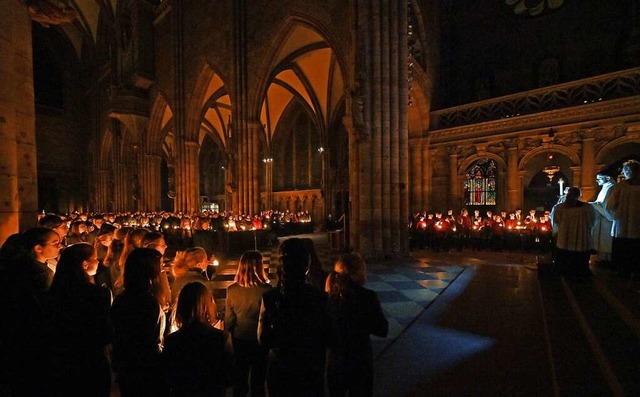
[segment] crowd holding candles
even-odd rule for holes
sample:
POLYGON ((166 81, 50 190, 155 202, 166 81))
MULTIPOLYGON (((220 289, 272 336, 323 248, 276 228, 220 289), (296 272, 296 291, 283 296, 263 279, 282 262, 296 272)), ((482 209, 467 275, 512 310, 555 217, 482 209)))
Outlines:
MULTIPOLYGON (((240 259, 233 285, 229 286, 224 309, 218 306, 212 284, 215 247, 199 245, 198 232, 210 232, 214 223, 228 229, 231 218, 261 231, 255 219, 227 214, 200 214, 196 215, 135 213, 131 214, 73 214, 67 217, 50 214, 40 217, 39 226, 10 236, 0 250, 0 294, 5 304, 0 307, 4 322, 0 330, 0 354, 5 370, 0 375, 0 396, 110 396, 114 384, 122 397, 167 396, 225 396, 232 388, 234 396, 291 395, 324 396, 326 388, 331 396, 372 395, 373 384, 370 334, 386 336, 389 327, 375 292, 364 287, 367 266, 357 253, 341 255, 330 275, 323 270, 311 239, 289 238, 279 245, 277 266, 278 284, 271 286, 259 251, 245 252, 240 259), (171 232, 190 233, 192 247, 182 247, 169 262, 166 257, 171 232)), ((308 215, 270 212, 261 215, 270 222, 288 217, 290 222, 310 222, 308 215)))
MULTIPOLYGON (((231 386, 235 396, 258 395, 323 396, 326 388, 331 396, 372 395, 373 379, 370 335, 387 336, 389 326, 375 292, 364 287, 367 266, 357 253, 342 254, 330 274, 324 273, 311 239, 289 238, 279 244, 277 266, 278 283, 272 287, 258 250, 242 254, 223 309, 218 307, 212 286, 217 246, 210 233, 269 230, 280 225, 312 223, 307 213, 268 211, 251 216, 227 213, 206 212, 190 215, 162 212, 111 214, 42 215, 38 226, 10 236, 0 248, 0 315, 4 321, 0 331, 0 396, 110 396, 112 384, 117 384, 121 396, 223 396, 231 386), (180 250, 167 262, 167 247, 180 250)), ((603 188, 595 202, 581 202, 579 187, 569 187, 551 211, 499 212, 474 210, 422 212, 411 215, 409 225, 414 246, 438 249, 549 249, 555 241, 555 265, 563 277, 589 276, 588 262, 594 248, 623 275, 637 273, 640 248, 640 162, 630 161, 623 166, 625 180, 614 184, 610 176, 598 173, 598 182, 603 188), (613 238, 609 247, 591 244, 599 216, 603 234, 613 238)))
POLYGON ((411 216, 409 222, 412 246, 422 248, 430 247, 438 251, 442 250, 470 248, 477 250, 488 248, 496 250, 506 249, 511 250, 536 248, 540 250, 548 250, 551 246, 552 230, 549 211, 530 210, 525 216, 520 208, 510 213, 503 211, 495 214, 490 210, 483 211, 475 209, 472 214, 464 207, 457 215, 452 209, 444 213, 440 211, 430 212, 425 211, 417 213, 411 216))

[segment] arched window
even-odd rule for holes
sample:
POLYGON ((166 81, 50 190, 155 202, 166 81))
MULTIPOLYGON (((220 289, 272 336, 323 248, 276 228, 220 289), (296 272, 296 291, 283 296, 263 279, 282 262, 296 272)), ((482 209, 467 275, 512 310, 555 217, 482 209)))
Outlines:
POLYGON ((466 173, 466 178, 464 182, 465 205, 496 205, 496 181, 497 167, 495 161, 490 159, 483 159, 478 161, 473 165, 469 169, 466 173))

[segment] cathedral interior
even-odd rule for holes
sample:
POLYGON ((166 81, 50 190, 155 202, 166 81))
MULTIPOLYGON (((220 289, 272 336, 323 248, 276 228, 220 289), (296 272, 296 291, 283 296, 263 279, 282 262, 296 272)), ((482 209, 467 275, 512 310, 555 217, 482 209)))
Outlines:
POLYGON ((512 211, 517 208, 549 210, 564 186, 579 186, 587 201, 597 194, 596 173, 606 169, 617 175, 624 160, 640 159, 640 3, 634 0, 349 0, 290 0, 275 2, 255 0, 2 0, 0 118, 0 240, 35 224, 39 213, 158 211, 193 213, 205 208, 251 214, 270 209, 310 212, 314 220, 345 214, 346 244, 374 259, 409 254, 407 217, 415 212, 468 208, 512 211))

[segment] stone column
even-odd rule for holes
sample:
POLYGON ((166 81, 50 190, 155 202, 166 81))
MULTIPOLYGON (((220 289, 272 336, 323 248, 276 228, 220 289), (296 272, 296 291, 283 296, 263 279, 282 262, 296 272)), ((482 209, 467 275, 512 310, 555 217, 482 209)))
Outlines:
POLYGON ((115 169, 115 205, 114 210, 120 212, 129 210, 128 205, 128 200, 130 192, 130 187, 127 164, 123 162, 117 162, 115 169))
POLYGON ((571 174, 571 184, 569 185, 564 185, 567 186, 581 186, 581 181, 580 181, 582 173, 582 167, 580 166, 572 166, 571 168, 570 166, 571 174))
POLYGON ((145 154, 143 157, 143 162, 141 166, 142 174, 140 182, 141 194, 141 201, 144 210, 159 210, 161 207, 161 188, 161 164, 162 160, 159 156, 151 154, 145 154))
POLYGON ((448 209, 452 209, 457 210, 461 203, 460 193, 458 178, 458 158, 460 151, 459 147, 455 146, 447 148, 449 155, 449 180, 450 184, 449 189, 449 198, 448 209))
POLYGON ((594 147, 595 139, 595 131, 591 130, 580 131, 579 135, 582 139, 582 153, 581 164, 582 162, 581 183, 582 199, 586 201, 592 201, 595 197, 596 184, 595 179, 595 151, 594 147))
POLYGON ((507 151, 507 201, 508 207, 504 210, 512 211, 521 206, 521 187, 520 178, 518 170, 518 144, 516 140, 512 140, 505 144, 507 151))
POLYGON ((249 215, 259 212, 260 206, 259 172, 260 172, 259 144, 260 136, 263 132, 263 125, 258 121, 248 122, 248 138, 247 146, 248 146, 246 162, 248 166, 247 169, 247 179, 246 183, 248 190, 248 207, 246 211, 249 215))
POLYGON ((176 161, 176 202, 175 207, 177 211, 181 211, 185 213, 191 213, 199 210, 199 200, 200 196, 199 189, 199 163, 198 158, 199 146, 197 142, 191 141, 177 140, 177 148, 179 155, 176 161))
POLYGON ((423 180, 422 176, 424 172, 423 167, 423 161, 422 157, 423 153, 422 146, 422 139, 416 139, 411 141, 410 150, 410 159, 411 163, 410 172, 410 180, 413 183, 409 187, 411 200, 410 201, 410 212, 413 213, 424 209, 422 197, 423 197, 423 180))
POLYGON ((0 190, 2 194, 0 201, 0 245, 9 235, 35 225, 37 220, 37 162, 35 144, 35 114, 33 84, 33 70, 31 22, 26 8, 21 1, 11 0, 3 2, 0 8, 4 16, 3 29, 0 29, 0 190))
POLYGON ((95 190, 97 195, 96 200, 96 210, 100 212, 106 212, 108 209, 109 191, 109 170, 102 169, 98 171, 97 178, 97 185, 95 190))
POLYGON ((431 209, 431 196, 430 196, 432 172, 431 159, 430 138, 426 137, 421 139, 422 155, 422 164, 421 168, 422 186, 421 199, 422 203, 421 205, 422 209, 427 210, 431 209))
POLYGON ((350 222, 352 227, 351 236, 357 239, 349 243, 366 256, 378 258, 408 254, 408 234, 406 228, 406 218, 409 210, 408 181, 409 164, 408 151, 407 104, 408 93, 407 38, 407 3, 393 0, 356 0, 355 5, 358 18, 354 37, 356 50, 353 75, 356 91, 349 104, 356 134, 350 133, 350 194, 352 200, 357 199, 357 205, 352 209, 350 222), (358 186, 353 186, 351 181, 354 172, 358 173, 358 186), (351 144, 357 146, 358 156, 351 156, 351 144), (352 162, 357 157, 357 163, 352 162))

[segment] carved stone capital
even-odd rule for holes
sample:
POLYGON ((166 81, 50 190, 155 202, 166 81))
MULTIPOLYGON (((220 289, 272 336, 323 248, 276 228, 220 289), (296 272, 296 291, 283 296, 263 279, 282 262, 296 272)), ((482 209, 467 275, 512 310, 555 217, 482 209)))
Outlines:
POLYGON ((461 147, 456 145, 451 145, 453 146, 448 146, 447 145, 446 150, 450 157, 451 156, 457 156, 461 154, 462 153, 462 149, 461 147))
POLYGON ((46 27, 53 25, 57 25, 65 23, 72 23, 78 15, 75 10, 60 0, 28 0, 26 3, 29 13, 30 18, 34 21, 37 22, 46 27))
POLYGON ((577 134, 583 141, 591 139, 591 140, 595 139, 596 135, 596 130, 594 129, 584 129, 586 130, 581 130, 577 132, 577 134))
POLYGON ((515 138, 513 139, 508 139, 503 142, 505 149, 510 150, 518 150, 519 140, 515 138))

